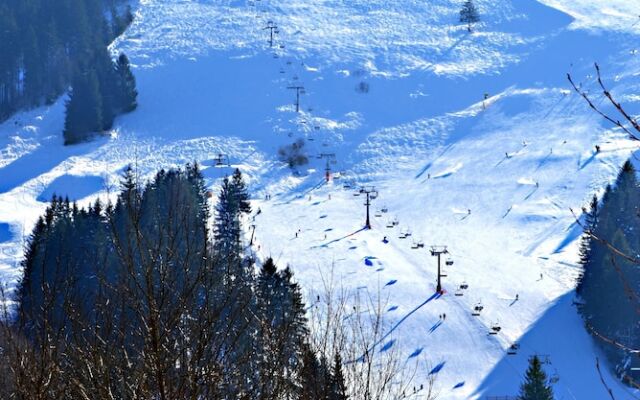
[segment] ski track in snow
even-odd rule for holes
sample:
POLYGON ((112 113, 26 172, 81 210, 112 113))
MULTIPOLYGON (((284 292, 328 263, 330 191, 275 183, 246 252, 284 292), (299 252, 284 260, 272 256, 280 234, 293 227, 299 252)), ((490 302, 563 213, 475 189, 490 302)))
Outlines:
MULTIPOLYGON (((416 383, 434 373, 443 400, 516 394, 530 353, 549 354, 553 362, 548 373, 558 373, 561 379, 554 388, 559 399, 606 398, 592 364, 596 351, 571 303, 575 279, 579 231, 568 208, 578 209, 616 177, 618 167, 638 146, 602 123, 567 86, 564 75, 569 71, 586 90, 595 90, 592 61, 601 63, 612 92, 632 108, 638 106, 640 58, 636 44, 640 29, 638 4, 627 0, 478 0, 483 20, 472 35, 456 22, 460 2, 449 0, 358 0, 346 2, 305 0, 219 1, 140 0, 133 25, 111 48, 129 54, 139 83, 139 110, 118 119, 110 135, 82 145, 63 148, 64 97, 51 106, 20 113, 0 125, 0 274, 11 283, 17 280, 24 241, 51 194, 72 196, 82 204, 114 196, 123 167, 134 163, 143 177, 149 177, 157 170, 199 161, 211 188, 236 167, 244 171, 261 212, 256 218, 255 249, 260 257, 275 256, 280 266, 291 264, 310 297, 314 299, 332 264, 339 283, 351 290, 388 297, 386 330, 375 348, 379 351, 395 350, 408 359, 425 358, 432 367, 419 372, 416 383), (276 157, 279 146, 303 138, 311 163, 294 174, 276 157), (455 265, 445 267, 444 296, 435 296, 435 260, 427 251, 432 244, 448 245, 455 265), (344 185, 374 184, 381 195, 372 203, 372 230, 364 230, 363 197, 344 185), (335 153, 340 179, 324 182, 326 160, 315 157, 321 153, 335 153), (300 113, 294 113, 292 84, 304 84, 300 113), (263 28, 272 19, 280 28, 272 48, 263 28), (505 350, 516 341, 522 346, 517 355, 508 357, 505 350), (215 166, 220 152, 228 156, 231 166, 215 166), (470 315, 477 303, 485 306, 480 316, 470 315), (462 282, 470 284, 461 296, 454 296, 462 282), (497 335, 488 335, 495 323, 502 328, 497 335), (396 217, 402 226, 386 227, 396 217), (373 214, 385 205, 390 212, 373 214), (426 247, 411 248, 419 239, 426 247), (408 229, 413 236, 400 239, 408 229)), ((606 373, 618 400, 634 397, 606 373)))

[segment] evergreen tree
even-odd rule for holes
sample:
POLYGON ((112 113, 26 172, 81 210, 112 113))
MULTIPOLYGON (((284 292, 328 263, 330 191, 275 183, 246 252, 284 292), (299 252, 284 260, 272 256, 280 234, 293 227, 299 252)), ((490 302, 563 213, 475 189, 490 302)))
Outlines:
POLYGON ((117 90, 118 102, 118 107, 120 111, 127 113, 137 109, 137 99, 138 93, 136 87, 136 82, 135 77, 131 71, 129 61, 126 55, 123 53, 118 57, 116 66, 117 80, 118 92, 117 90))
POLYGON ((77 73, 74 79, 73 86, 67 105, 64 134, 65 144, 73 144, 83 141, 91 132, 98 132, 102 130, 103 122, 102 111, 103 113, 102 99, 99 89, 99 85, 97 76, 94 70, 90 69, 83 72, 77 73))
POLYGON ((593 245, 594 247, 592 235, 598 223, 598 201, 597 196, 593 195, 592 199, 588 210, 584 209, 585 217, 584 226, 585 232, 581 238, 579 251, 580 259, 580 264, 583 268, 583 272, 578 280, 576 291, 580 293, 582 289, 584 280, 584 269, 587 268, 589 261, 592 257, 593 245))
POLYGON ((237 207, 240 213, 247 214, 251 213, 251 208, 249 200, 249 196, 247 188, 241 173, 239 169, 236 169, 233 174, 231 183, 233 188, 236 204, 237 202, 237 207))
POLYGON ((521 386, 519 400, 553 400, 554 397, 552 389, 547 382, 547 376, 543 369, 540 360, 537 356, 533 356, 529 362, 529 366, 526 373, 525 381, 521 386))
POLYGON ((336 352, 332 371, 331 400, 346 400, 349 398, 347 394, 347 390, 346 386, 345 379, 342 369, 342 360, 340 354, 336 352))
POLYGON ((473 2, 473 0, 466 0, 460 12, 460 22, 467 24, 468 30, 470 33, 472 30, 472 25, 480 21, 479 14, 477 8, 473 2))

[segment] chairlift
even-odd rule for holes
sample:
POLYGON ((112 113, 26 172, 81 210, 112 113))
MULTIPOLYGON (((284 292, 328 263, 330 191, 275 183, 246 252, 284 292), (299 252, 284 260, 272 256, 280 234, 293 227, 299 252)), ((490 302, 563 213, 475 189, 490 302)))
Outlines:
POLYGON ((374 215, 374 216, 380 218, 378 217, 382 217, 382 212, 381 214, 380 210, 376 210, 375 214, 374 215))
POLYGON ((448 266, 452 266, 454 264, 454 260, 453 262, 452 258, 449 257, 445 262, 446 265, 448 266))
POLYGON ((513 343, 507 350, 507 355, 516 355, 518 350, 519 350, 520 346, 518 343, 513 343))
POLYGON ((456 290, 454 294, 456 297, 460 297, 464 295, 463 291, 461 291, 463 290, 459 288, 457 289, 456 290))
POLYGON ((395 225, 391 219, 390 222, 389 220, 386 226, 388 228, 394 228, 395 226, 395 225))
POLYGON ((491 329, 489 333, 491 335, 497 335, 501 330, 501 326, 497 322, 493 324, 492 323, 491 329))
POLYGON ((394 225, 395 226, 399 225, 399 221, 397 217, 395 217, 393 221, 392 221, 394 225))
POLYGON ((424 248, 424 243, 422 241, 418 241, 414 240, 412 245, 412 249, 415 249, 424 248))
POLYGON ((467 290, 469 286, 466 282, 464 282, 460 285, 460 289, 463 290, 467 290))
POLYGON ((484 309, 483 305, 479 302, 480 303, 477 303, 475 307, 474 307, 472 312, 472 316, 479 316, 483 309, 484 309))
POLYGON ((399 239, 406 239, 407 237, 406 233, 402 231, 401 231, 398 236, 399 239))
POLYGON ((386 213, 388 212, 388 208, 385 206, 383 206, 381 210, 382 213, 386 213))

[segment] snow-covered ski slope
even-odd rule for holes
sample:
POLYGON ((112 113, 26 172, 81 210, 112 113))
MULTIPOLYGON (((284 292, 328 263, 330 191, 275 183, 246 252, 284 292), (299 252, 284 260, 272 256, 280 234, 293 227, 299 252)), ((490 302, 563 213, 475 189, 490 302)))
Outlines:
MULTIPOLYGON (((568 86, 565 75, 569 71, 582 86, 596 95, 593 61, 599 62, 615 95, 633 112, 640 101, 638 40, 640 36, 640 4, 632 0, 478 0, 483 22, 470 34, 456 21, 461 1, 445 0, 254 0, 140 0, 134 24, 112 47, 131 56, 139 86, 139 110, 118 119, 111 137, 72 147, 62 147, 64 99, 49 107, 22 113, 0 125, 0 270, 6 279, 16 280, 24 240, 52 193, 66 194, 85 203, 113 192, 123 167, 133 162, 145 177, 159 169, 199 160, 212 187, 232 168, 215 166, 217 153, 227 154, 231 164, 247 174, 260 214, 256 218, 256 252, 291 265, 312 298, 331 269, 345 287, 388 297, 389 334, 379 349, 395 346, 407 358, 419 352, 432 366, 441 365, 436 381, 443 400, 516 395, 530 354, 549 355, 548 372, 561 378, 554 386, 558 399, 606 399, 595 369, 596 350, 571 303, 577 274, 576 247, 580 231, 569 208, 577 210, 615 178, 619 167, 639 146, 602 122, 568 86), (311 163, 295 175, 276 158, 279 146, 304 138, 311 163), (444 279, 445 296, 425 302, 434 295, 436 263, 428 251, 429 245, 447 245, 455 262, 444 279), (372 230, 364 231, 364 198, 343 187, 347 183, 374 185, 380 194, 372 206, 372 230), (334 169, 342 178, 323 184, 325 160, 316 158, 320 153, 335 153, 334 169), (293 86, 304 86, 300 113, 295 113, 293 86), (273 47, 268 44, 268 20, 279 26, 273 47), (516 356, 505 352, 514 341, 522 346, 516 356), (453 295, 463 281, 470 285, 462 297, 453 295), (480 301, 485 308, 477 318, 470 311, 480 301), (498 335, 487 335, 494 323, 502 327, 498 335), (412 250, 413 240, 422 241, 426 247, 412 250), (409 229, 413 236, 400 240, 399 234, 409 229), (386 228, 397 217, 399 226, 386 228), (385 205, 389 212, 375 215, 385 205)), ((618 399, 633 399, 634 394, 605 374, 618 399)), ((417 384, 431 371, 422 369, 417 384)))

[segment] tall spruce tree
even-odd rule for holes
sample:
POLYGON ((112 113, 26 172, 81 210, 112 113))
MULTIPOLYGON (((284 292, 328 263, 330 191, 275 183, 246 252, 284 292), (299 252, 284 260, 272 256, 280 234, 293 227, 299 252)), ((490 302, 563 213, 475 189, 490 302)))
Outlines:
POLYGON ((331 383, 331 395, 330 400, 348 400, 349 396, 348 397, 344 374, 342 368, 342 360, 340 354, 336 352, 333 365, 331 383))
POLYGON ((67 105, 64 133, 65 144, 72 144, 80 142, 86 139, 90 133, 101 131, 103 126, 103 106, 97 74, 93 69, 89 69, 76 73, 67 105))
POLYGON ((472 0, 465 0, 462 8, 460 12, 460 22, 467 24, 467 28, 470 33, 472 30, 472 25, 480 21, 479 14, 477 8, 472 0))
POLYGON ((127 57, 124 53, 121 53, 117 60, 116 66, 117 80, 117 89, 118 109, 122 112, 129 113, 137 108, 137 99, 138 93, 136 87, 136 80, 131 70, 129 61, 127 57))
POLYGON ((521 386, 520 394, 518 400, 554 400, 553 391, 547 380, 547 376, 543 369, 539 358, 534 355, 529 361, 529 366, 526 373, 525 380, 521 386))

